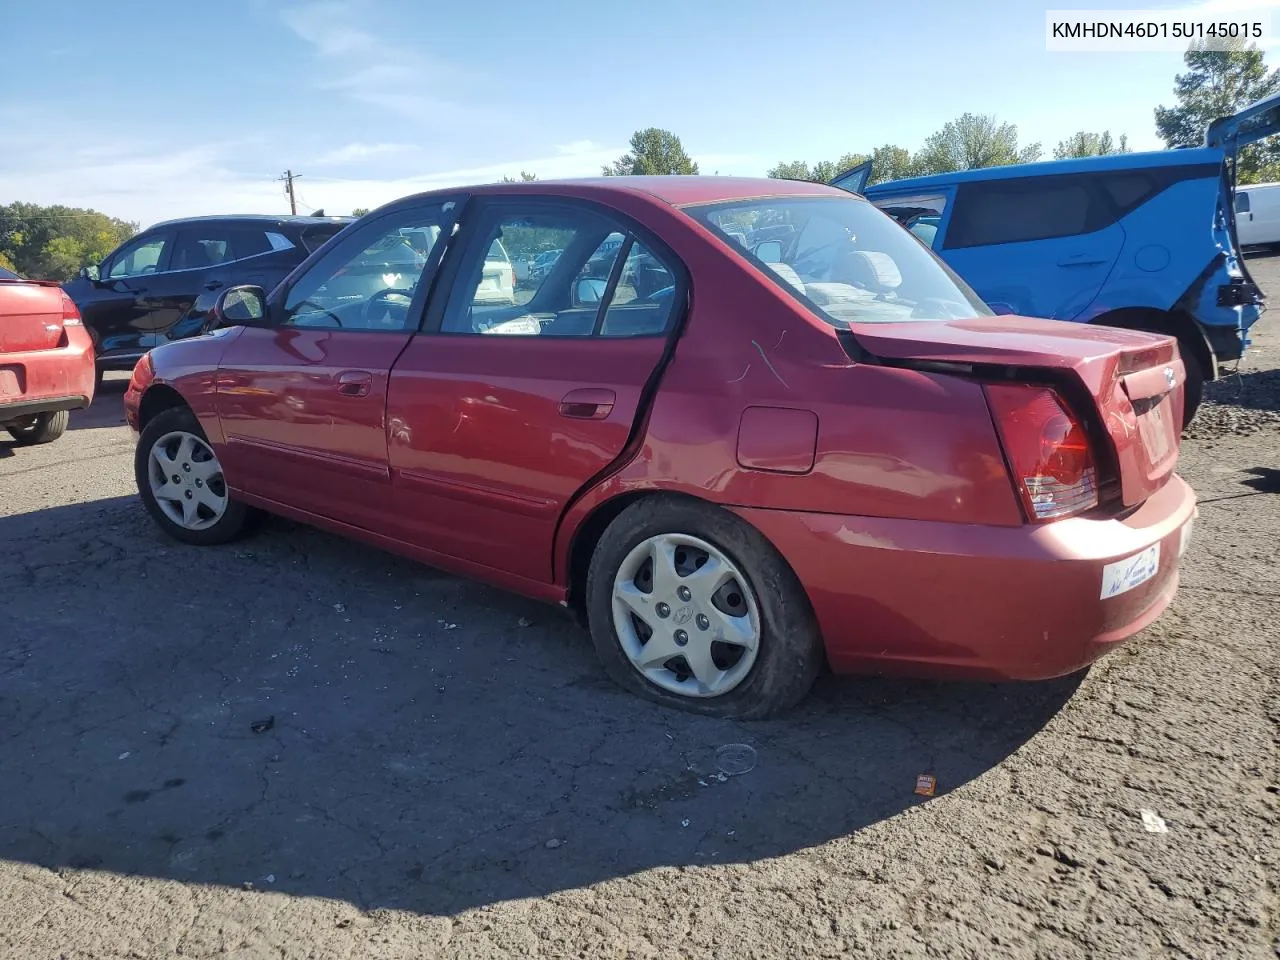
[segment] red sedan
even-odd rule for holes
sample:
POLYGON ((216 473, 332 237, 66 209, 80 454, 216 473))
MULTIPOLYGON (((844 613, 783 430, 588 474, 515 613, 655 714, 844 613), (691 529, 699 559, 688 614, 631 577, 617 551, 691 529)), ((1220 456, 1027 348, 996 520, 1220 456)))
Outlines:
POLYGON ((28 280, 0 267, 0 424, 19 445, 48 443, 61 437, 69 423, 69 411, 89 406, 94 395, 95 367, 93 344, 75 305, 55 281, 28 280))
POLYGON ((217 544, 245 532, 257 511, 279 513, 580 612, 608 673, 626 688, 659 701, 716 716, 765 717, 802 699, 821 668, 989 678, 1044 678, 1076 671, 1150 623, 1171 602, 1195 507, 1193 491, 1176 475, 1184 370, 1172 338, 994 315, 959 279, 890 218, 846 191, 799 182, 701 177, 629 178, 487 186, 418 195, 386 206, 336 235, 273 291, 234 287, 219 298, 211 334, 155 349, 137 365, 125 400, 129 422, 140 434, 135 467, 141 498, 162 529, 186 543, 217 544), (563 250, 545 276, 510 302, 493 297, 486 253, 498 239, 517 258, 563 250), (425 263, 406 274, 393 254, 410 237, 426 247, 425 263))

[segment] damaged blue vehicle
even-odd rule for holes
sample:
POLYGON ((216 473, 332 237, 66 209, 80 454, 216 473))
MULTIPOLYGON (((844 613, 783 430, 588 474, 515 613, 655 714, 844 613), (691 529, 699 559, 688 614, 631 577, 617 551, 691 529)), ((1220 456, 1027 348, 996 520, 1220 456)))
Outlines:
POLYGON ((985 168, 865 185, 871 173, 870 161, 838 175, 832 184, 862 195, 896 219, 957 272, 997 312, 1152 331, 1176 336, 1187 372, 1185 420, 1190 421, 1202 398, 1204 381, 1218 378, 1224 365, 1240 360, 1249 344, 1249 330, 1264 311, 1264 294, 1250 276, 1236 235, 1235 174, 1239 148, 1280 131, 1280 94, 1210 124, 1202 147, 1103 156, 985 168))

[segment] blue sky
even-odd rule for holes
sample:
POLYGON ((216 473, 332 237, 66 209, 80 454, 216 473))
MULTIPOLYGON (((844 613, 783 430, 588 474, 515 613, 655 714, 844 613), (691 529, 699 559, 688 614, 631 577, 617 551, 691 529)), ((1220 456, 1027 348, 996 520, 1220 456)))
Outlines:
MULTIPOLYGON (((623 152, 632 131, 653 124, 676 132, 704 171, 760 176, 778 160, 821 160, 891 141, 912 149, 945 122, 966 111, 990 113, 1017 125, 1022 142, 1042 141, 1047 156, 1056 142, 1081 129, 1127 134, 1136 149, 1157 149, 1152 110, 1172 101, 1173 78, 1183 64, 1177 53, 1050 53, 1045 50, 1045 9, 1098 8, 1104 3, 925 0, 896 5, 815 0, 793 6, 773 0, 641 0, 631 3, 573 0, 440 2, 436 0, 221 0, 215 3, 139 0, 123 5, 48 0, 6 4, 0 79, 0 199, 84 205, 140 222, 213 212, 288 212, 278 176, 286 168, 297 170, 303 209, 342 213, 435 186, 494 180, 525 168, 544 177, 592 175, 623 152)), ((1110 7, 1149 8, 1170 3, 1111 3, 1110 7)), ((1210 4, 1258 5, 1261 0, 1209 0, 1210 4)))

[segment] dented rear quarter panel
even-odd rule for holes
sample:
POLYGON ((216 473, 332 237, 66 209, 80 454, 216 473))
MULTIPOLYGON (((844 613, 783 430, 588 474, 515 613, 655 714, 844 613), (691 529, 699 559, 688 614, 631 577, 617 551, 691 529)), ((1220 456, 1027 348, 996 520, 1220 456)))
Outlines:
MULTIPOLYGON (((788 294, 692 219, 671 210, 676 222, 666 226, 650 221, 688 265, 693 278, 688 317, 644 423, 635 456, 570 506, 556 540, 556 581, 566 583, 573 538, 592 511, 615 497, 646 491, 683 492, 724 506, 1016 526, 1023 522, 980 384, 953 376, 854 363, 840 344, 835 329, 810 314, 788 294), (811 468, 800 472, 744 467, 738 454, 744 413, 762 408, 810 412, 817 423, 811 468)), ((797 461, 803 440, 750 437, 753 450, 775 445, 797 461)))

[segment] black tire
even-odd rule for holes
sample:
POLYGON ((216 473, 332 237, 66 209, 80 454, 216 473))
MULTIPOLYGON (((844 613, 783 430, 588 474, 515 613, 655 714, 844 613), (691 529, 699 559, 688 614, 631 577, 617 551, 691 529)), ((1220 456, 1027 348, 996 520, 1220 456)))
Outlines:
POLYGON ((745 521, 718 507, 682 498, 652 497, 626 508, 606 529, 592 554, 586 588, 586 605, 590 636, 607 673, 623 688, 664 705, 707 716, 747 720, 770 718, 796 705, 808 694, 825 663, 822 639, 810 603, 796 576, 773 546, 745 521), (632 550, 647 539, 664 534, 682 534, 695 537, 723 552, 746 577, 745 588, 754 594, 761 626, 756 660, 740 683, 726 693, 710 697, 683 695, 663 689, 634 667, 624 651, 613 620, 613 589, 615 577, 632 550))
POLYGON ((207 445, 208 441, 196 417, 189 408, 184 406, 167 409, 156 415, 142 430, 135 452, 135 478, 141 499, 148 512, 164 532, 172 538, 183 543, 205 546, 229 542, 249 532, 257 516, 257 512, 229 496, 227 506, 216 522, 200 529, 189 529, 174 521, 160 505, 151 488, 149 472, 151 452, 156 443, 167 435, 177 432, 184 432, 196 436, 207 445))
POLYGON ((1188 427, 1202 402, 1206 375, 1201 363, 1192 348, 1179 341, 1179 347, 1185 368, 1186 378, 1184 390, 1183 430, 1188 427))
POLYGON ((7 431, 18 445, 28 446, 50 443, 61 437, 69 425, 69 412, 65 410, 38 414, 31 417, 29 421, 21 425, 8 427, 7 431))

